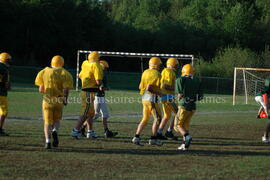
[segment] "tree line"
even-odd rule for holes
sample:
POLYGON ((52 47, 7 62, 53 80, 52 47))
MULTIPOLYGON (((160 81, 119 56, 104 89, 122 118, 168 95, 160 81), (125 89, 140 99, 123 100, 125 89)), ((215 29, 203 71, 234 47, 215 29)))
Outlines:
MULTIPOLYGON (((220 0, 216 1, 210 0, 56 0, 0 0, 0 18, 1 22, 0 35, 1 39, 0 50, 10 52, 14 58, 14 64, 19 65, 44 66, 48 65, 48 61, 54 54, 62 54, 65 58, 67 67, 74 68, 76 63, 76 53, 77 49, 92 50, 139 52, 166 53, 193 54, 202 61, 196 66, 199 66, 203 75, 231 77, 231 72, 224 71, 224 65, 229 69, 234 66, 252 66, 269 67, 270 17, 270 0, 220 0)), ((134 67, 124 67, 125 71, 135 71, 134 67)))

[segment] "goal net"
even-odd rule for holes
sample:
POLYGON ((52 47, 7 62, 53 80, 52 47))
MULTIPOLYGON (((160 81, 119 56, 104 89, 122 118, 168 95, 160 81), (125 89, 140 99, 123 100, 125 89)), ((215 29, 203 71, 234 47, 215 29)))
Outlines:
MULTIPOLYGON (((163 61, 163 65, 165 65, 168 58, 174 58, 178 59, 181 65, 189 63, 194 64, 194 56, 185 54, 165 54, 143 53, 121 52, 97 51, 100 55, 102 60, 108 61, 110 68, 110 73, 109 77, 111 87, 114 88, 136 90, 138 89, 138 82, 140 78, 140 74, 137 72, 142 72, 148 68, 148 62, 151 57, 159 57, 163 61)), ((87 59, 88 55, 94 51, 77 50, 77 57, 76 80, 76 90, 78 91, 80 87, 79 73, 81 69, 81 65, 83 61, 87 59)))
POLYGON ((266 77, 270 76, 270 69, 252 68, 240 68, 236 67, 234 70, 234 77, 233 98, 233 105, 238 104, 251 104, 255 103, 255 102, 254 98, 256 94, 263 90, 264 90, 264 81, 266 77))

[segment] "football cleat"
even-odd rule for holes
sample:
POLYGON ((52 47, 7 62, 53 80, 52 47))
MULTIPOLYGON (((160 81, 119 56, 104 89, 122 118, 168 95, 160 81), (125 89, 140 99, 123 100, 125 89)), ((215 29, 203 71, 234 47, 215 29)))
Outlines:
POLYGON ((185 147, 185 144, 183 144, 176 149, 184 151, 189 149, 185 147))
POLYGON ((95 131, 91 130, 93 131, 89 131, 88 130, 87 135, 88 140, 89 138, 96 139, 98 137, 95 131))
POLYGON ((262 142, 265 143, 269 143, 270 142, 269 137, 263 136, 262 137, 262 142))
POLYGON ((119 133, 117 132, 113 132, 109 130, 107 130, 104 134, 106 138, 116 137, 115 136, 119 133))
POLYGON ((81 132, 77 130, 73 129, 71 133, 71 136, 75 138, 76 139, 81 139, 81 132))
POLYGON ((53 141, 52 146, 54 147, 58 147, 59 144, 58 135, 56 131, 53 131, 52 133, 53 141))
POLYGON ((178 137, 174 136, 173 132, 172 131, 168 132, 170 131, 166 131, 165 136, 165 137, 169 138, 173 140, 178 140, 178 137))
POLYGON ((190 144, 192 140, 192 136, 191 135, 187 135, 186 137, 185 135, 185 141, 184 145, 185 143, 185 148, 189 148, 190 144))
POLYGON ((140 138, 136 137, 133 137, 132 142, 132 143, 136 145, 143 146, 143 144, 141 144, 141 142, 140 138))
POLYGON ((149 139, 149 145, 153 145, 162 146, 163 144, 163 142, 158 139, 149 139))
POLYGON ((9 136, 9 134, 8 134, 3 130, 5 129, 0 129, 0 136, 9 136))
POLYGON ((51 149, 51 143, 45 143, 45 149, 51 149))
POLYGON ((164 140, 168 140, 168 138, 159 133, 157 133, 157 139, 164 140))

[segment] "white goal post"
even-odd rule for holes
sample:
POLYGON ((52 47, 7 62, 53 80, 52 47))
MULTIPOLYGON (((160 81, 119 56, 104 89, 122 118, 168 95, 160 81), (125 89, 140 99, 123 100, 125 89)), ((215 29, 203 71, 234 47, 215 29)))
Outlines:
POLYGON ((234 70, 234 74, 233 95, 233 105, 234 105, 240 101, 244 104, 249 104, 255 101, 254 98, 256 94, 263 90, 264 90, 264 82, 266 77, 270 76, 270 69, 258 68, 253 68, 235 67, 234 70))
MULTIPOLYGON (((184 54, 167 54, 161 53, 163 54, 146 53, 142 53, 124 52, 117 52, 101 51, 97 51, 100 55, 101 56, 120 57, 129 57, 140 58, 141 62, 141 71, 145 70, 144 69, 143 64, 143 59, 146 58, 156 57, 163 58, 169 58, 186 59, 190 59, 193 66, 194 62, 194 55, 184 54)), ((81 61, 80 57, 82 53, 83 54, 87 55, 95 50, 90 51, 82 50, 78 50, 77 53, 77 60, 76 79, 76 91, 78 91, 79 87, 79 74, 81 61)))

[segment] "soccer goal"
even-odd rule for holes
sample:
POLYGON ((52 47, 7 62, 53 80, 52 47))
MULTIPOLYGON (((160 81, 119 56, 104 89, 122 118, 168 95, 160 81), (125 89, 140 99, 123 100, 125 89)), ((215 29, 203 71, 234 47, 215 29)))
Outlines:
POLYGON ((266 77, 270 76, 270 69, 254 68, 246 68, 236 67, 234 70, 234 76, 233 97, 233 105, 238 104, 251 104, 255 102, 254 98, 256 94, 263 90, 264 88, 264 81, 266 77))
MULTIPOLYGON (((155 57, 160 57, 162 61, 168 58, 176 58, 180 61, 180 65, 183 65, 189 63, 194 64, 194 55, 184 54, 165 54, 143 53, 121 52, 98 51, 96 51, 100 54, 101 58, 106 60, 109 62, 111 71, 113 71, 113 73, 118 73, 119 76, 115 76, 114 80, 118 79, 118 81, 125 80, 123 79, 128 79, 128 76, 132 73, 128 73, 132 69, 133 74, 130 77, 128 82, 131 82, 134 75, 134 72, 141 72, 145 70, 149 66, 147 65, 149 58, 156 56, 155 57), (125 69, 125 72, 119 72, 119 68, 116 68, 124 65, 129 67, 129 69, 125 69), (134 67, 139 68, 134 70, 134 67), (121 80, 121 77, 125 77, 123 78, 121 80), (111 62, 114 61, 114 63, 111 62)), ((91 51, 79 50, 77 52, 77 59, 76 80, 76 89, 78 92, 79 88, 79 74, 82 62, 87 59, 89 53, 93 52, 94 50, 91 51)))

